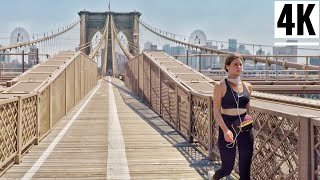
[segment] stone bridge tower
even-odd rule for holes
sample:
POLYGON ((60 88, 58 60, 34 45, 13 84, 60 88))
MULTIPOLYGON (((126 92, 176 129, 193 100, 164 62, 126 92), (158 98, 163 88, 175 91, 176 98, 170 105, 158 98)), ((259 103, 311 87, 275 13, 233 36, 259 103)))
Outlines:
MULTIPOLYGON (((129 52, 136 56, 139 52, 139 35, 139 24, 138 20, 142 14, 138 12, 120 13, 110 11, 106 12, 95 12, 81 11, 77 14, 79 14, 80 18, 84 18, 80 24, 80 46, 82 47, 87 45, 91 40, 98 30, 102 35, 104 26, 107 22, 107 18, 112 16, 115 24, 117 28, 118 32, 123 32, 127 39, 129 44, 134 45, 129 47, 129 52)), ((114 75, 115 72, 113 68, 113 64, 115 61, 114 49, 114 45, 111 33, 111 24, 109 18, 109 25, 108 23, 109 29, 108 34, 104 48, 102 52, 103 56, 102 64, 106 64, 102 68, 102 73, 104 72, 108 75, 114 75)), ((87 47, 82 50, 87 56, 91 51, 91 47, 87 47)))

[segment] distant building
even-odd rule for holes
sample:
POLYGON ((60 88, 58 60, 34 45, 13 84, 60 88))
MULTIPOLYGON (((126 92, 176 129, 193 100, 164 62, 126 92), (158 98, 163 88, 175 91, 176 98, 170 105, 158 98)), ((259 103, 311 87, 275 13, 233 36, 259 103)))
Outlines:
MULTIPOLYGON (((189 66, 190 66, 195 69, 198 68, 198 63, 199 65, 198 60, 198 56, 191 56, 191 58, 190 56, 188 60, 189 62, 189 66)), ((199 53, 198 51, 193 49, 189 49, 189 52, 187 53, 192 54, 199 54, 199 53)))
POLYGON ((228 42, 229 40, 228 51, 231 52, 237 52, 237 40, 235 39, 229 39, 228 42))
POLYGON ((165 44, 162 48, 163 51, 168 54, 171 54, 171 48, 169 44, 165 44))
POLYGON ((218 49, 218 46, 217 45, 213 45, 212 42, 207 42, 205 47, 207 47, 213 49, 218 49))
POLYGON ((171 47, 171 54, 169 55, 185 55, 186 52, 185 47, 181 46, 177 46, 175 47, 171 47))
POLYGON ((263 51, 260 47, 260 49, 256 51, 256 55, 265 55, 265 51, 263 51))
MULTIPOLYGON (((186 51, 186 48, 182 46, 176 46, 172 47, 168 44, 167 44, 163 46, 162 49, 164 52, 172 56, 179 55, 185 55, 186 51)), ((189 53, 191 53, 190 50, 189 53)))
POLYGON ((157 50, 157 45, 151 45, 150 48, 150 50, 157 50))
MULTIPOLYGON (((5 62, 5 55, 2 55, 1 54, 5 53, 3 52, 5 51, 0 51, 0 58, 1 63, 4 62, 5 62)), ((0 45, 1 48, 3 46, 1 45, 0 45)))
POLYGON ((144 50, 150 50, 151 48, 152 43, 148 41, 144 44, 144 50))
MULTIPOLYGON (((4 50, 6 51, 0 51, 0 58, 1 63, 5 63, 3 62, 9 63, 10 59, 10 56, 8 55, 1 55, 2 54, 9 53, 9 50, 4 50)), ((1 48, 3 46, 1 45, 0 45, 1 48)))
MULTIPOLYGON (((201 63, 202 69, 212 69, 218 67, 219 67, 219 63, 218 61, 219 57, 217 56, 206 56, 202 57, 202 65, 201 63)), ((216 49, 218 49, 218 46, 216 45, 212 45, 212 42, 207 42, 206 45, 207 48, 216 49)), ((207 52, 203 52, 201 53, 205 53, 207 52)))
POLYGON ((36 56, 37 48, 35 45, 31 45, 33 46, 30 46, 30 50, 28 56, 28 64, 35 64, 37 60, 37 54, 36 56))
MULTIPOLYGON (((273 55, 292 55, 297 56, 298 52, 297 48, 299 48, 295 45, 291 46, 290 44, 289 46, 281 47, 273 47, 273 55)), ((288 62, 292 62, 297 63, 297 57, 286 57, 285 59, 289 60, 288 61, 288 62)), ((296 40, 287 40, 287 42, 299 42, 296 40)))
POLYGON ((320 57, 310 57, 310 65, 314 65, 319 66, 320 64, 320 57))
POLYGON ((239 44, 238 51, 240 54, 245 54, 246 53, 246 49, 244 45, 242 43, 240 46, 239 44))
POLYGON ((144 50, 157 50, 157 45, 152 44, 151 42, 147 41, 144 45, 144 50))
POLYGON ((212 42, 206 42, 206 47, 210 47, 208 48, 212 47, 212 42))

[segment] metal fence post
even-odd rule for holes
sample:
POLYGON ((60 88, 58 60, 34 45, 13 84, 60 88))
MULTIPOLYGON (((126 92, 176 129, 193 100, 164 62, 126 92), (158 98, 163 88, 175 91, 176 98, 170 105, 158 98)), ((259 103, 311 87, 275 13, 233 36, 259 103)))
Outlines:
POLYGON ((179 114, 178 116, 179 110, 179 105, 178 100, 179 102, 178 93, 178 86, 175 82, 175 100, 176 104, 175 105, 176 115, 175 119, 176 121, 175 126, 176 124, 176 130, 180 130, 179 127, 179 114))
POLYGON ((208 146, 209 159, 212 160, 214 159, 212 148, 213 146, 213 137, 212 139, 213 133, 213 124, 212 120, 213 122, 212 113, 212 99, 210 96, 208 99, 208 115, 207 113, 208 119, 209 129, 208 133, 210 134, 208 134, 209 142, 208 140, 209 144, 208 146))
POLYGON ((320 56, 318 57, 319 59, 318 58, 319 69, 319 73, 318 71, 319 74, 318 81, 320 84, 320 56))
POLYGON ((198 57, 199 61, 199 71, 201 74, 201 49, 199 53, 199 59, 198 57))
POLYGON ((19 96, 18 103, 18 114, 17 131, 17 145, 16 143, 17 149, 17 155, 16 155, 14 160, 15 164, 20 164, 21 160, 22 146, 22 100, 21 96, 19 96))
POLYGON ((24 49, 22 52, 22 73, 26 72, 25 71, 25 64, 24 53, 24 49))
POLYGON ((305 74, 306 78, 305 76, 306 80, 307 82, 308 80, 308 73, 309 75, 308 71, 308 67, 309 61, 308 63, 309 57, 306 57, 306 63, 304 71, 305 69, 305 74))
POLYGON ((315 148, 318 148, 315 146, 319 143, 319 139, 317 142, 315 136, 316 134, 314 133, 318 133, 317 131, 315 132, 315 127, 320 127, 320 118, 312 118, 310 124, 311 146, 310 150, 311 158, 311 180, 315 180, 317 179, 316 175, 316 171, 320 168, 318 168, 320 163, 318 162, 317 161, 317 160, 319 156, 317 153, 315 148))
POLYGON ((192 132, 193 134, 193 128, 192 113, 192 94, 189 90, 188 92, 189 104, 189 125, 188 129, 189 141, 191 143, 193 143, 194 140, 193 139, 192 132))
POLYGON ((162 102, 162 97, 161 82, 161 69, 159 66, 159 114, 162 118, 162 113, 161 109, 162 105, 161 106, 162 102))
POLYGON ((40 63, 39 62, 39 49, 37 47, 36 52, 36 64, 40 63))
POLYGON ((140 92, 140 77, 139 73, 140 75, 139 68, 139 58, 140 57, 136 58, 133 60, 138 62, 136 62, 137 64, 137 94, 136 94, 139 98, 140 92))
MULTIPOLYGON (((69 67, 65 67, 67 68, 64 70, 65 77, 64 82, 65 87, 64 88, 65 93, 63 94, 65 94, 64 101, 65 107, 64 112, 65 110, 64 115, 68 114, 67 113, 67 103, 68 105, 67 100, 67 74, 68 76, 67 69, 69 67)), ((88 83, 87 84, 88 86, 88 83)))
POLYGON ((311 117, 307 117, 299 116, 297 118, 299 122, 299 126, 298 145, 298 171, 298 175, 299 179, 311 179, 311 154, 310 156, 311 148, 311 136, 310 127, 311 117))
MULTIPOLYGON (((49 103, 49 120, 50 132, 51 132, 53 125, 53 114, 52 112, 53 108, 53 104, 52 106, 53 102, 52 103, 53 96, 52 98, 53 94, 53 89, 52 87, 53 83, 51 83, 49 87, 50 88, 49 103)), ((80 97, 81 100, 81 91, 79 91, 80 93, 79 95, 80 97)))
POLYGON ((74 105, 75 107, 77 103, 76 100, 76 90, 77 92, 76 88, 77 90, 76 83, 76 62, 78 61, 78 57, 82 55, 81 53, 80 55, 75 58, 73 62, 74 68, 73 66, 74 70, 73 75, 74 85, 73 83, 74 89, 73 95, 74 97, 73 96, 74 101, 74 105))
POLYGON ((152 108, 152 104, 151 106, 152 103, 151 94, 151 84, 152 86, 151 81, 151 59, 149 59, 149 98, 148 102, 150 103, 148 103, 152 108))
POLYGON ((36 103, 37 111, 36 116, 37 120, 36 127, 36 136, 35 145, 38 145, 40 141, 40 118, 39 116, 40 112, 39 114, 40 110, 39 111, 40 104, 39 106, 40 100, 40 93, 38 92, 36 96, 36 103))
POLYGON ((265 68, 265 73, 267 82, 268 81, 269 75, 269 61, 268 57, 266 57, 265 68))
POLYGON ((189 62, 187 61, 189 60, 188 57, 189 57, 188 48, 186 51, 186 65, 189 66, 189 62))
POLYGON ((277 61, 278 63, 278 59, 277 54, 275 58, 276 58, 276 84, 278 84, 278 65, 277 61))
POLYGON ((142 82, 142 101, 145 102, 144 98, 145 94, 144 90, 145 80, 144 81, 145 77, 144 79, 145 75, 144 63, 145 65, 144 60, 144 54, 142 57, 142 75, 143 73, 142 82))

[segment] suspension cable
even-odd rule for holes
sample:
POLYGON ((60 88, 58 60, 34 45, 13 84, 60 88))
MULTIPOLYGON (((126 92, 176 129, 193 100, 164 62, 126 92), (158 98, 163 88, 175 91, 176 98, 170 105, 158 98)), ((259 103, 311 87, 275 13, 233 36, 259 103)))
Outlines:
MULTIPOLYGON (((129 52, 127 48, 126 49, 120 41, 117 35, 115 37, 117 41, 118 44, 124 53, 125 55, 129 60, 134 58, 134 56, 129 52)), ((114 34, 118 34, 117 33, 116 27, 114 23, 113 18, 111 20, 111 26, 113 27, 111 27, 114 33, 114 34)))
POLYGON ((26 42, 22 43, 20 43, 12 45, 1 47, 0 46, 0 50, 12 49, 24 46, 32 45, 33 44, 42 42, 55 37, 65 33, 74 28, 77 24, 83 20, 83 17, 71 26, 62 31, 57 33, 50 36, 45 37, 45 36, 42 38, 31 41, 26 42))
MULTIPOLYGON (((95 57, 97 53, 101 47, 101 46, 103 42, 104 40, 105 42, 106 35, 108 31, 109 15, 107 17, 107 22, 104 27, 103 30, 102 38, 100 40, 98 44, 95 48, 89 55, 90 59, 91 58, 95 57)), ((105 43, 107 43, 106 41, 105 43)))
MULTIPOLYGON (((201 46, 194 44, 184 42, 177 40, 173 38, 168 37, 157 32, 148 27, 147 25, 143 23, 137 18, 137 21, 144 27, 151 32, 163 38, 174 42, 178 44, 185 45, 185 46, 201 50, 208 52, 219 54, 236 54, 236 53, 225 51, 223 51, 211 48, 201 46)), ((251 60, 258 62, 266 63, 267 60, 269 65, 274 64, 278 64, 277 60, 276 60, 273 58, 269 58, 269 59, 252 56, 244 54, 241 54, 241 55, 244 59, 251 60)), ((318 70, 319 67, 318 66, 310 65, 305 65, 297 63, 289 62, 286 60, 284 65, 286 68, 290 67, 303 69, 318 70)), ((281 57, 281 55, 277 55, 280 57, 281 57)))

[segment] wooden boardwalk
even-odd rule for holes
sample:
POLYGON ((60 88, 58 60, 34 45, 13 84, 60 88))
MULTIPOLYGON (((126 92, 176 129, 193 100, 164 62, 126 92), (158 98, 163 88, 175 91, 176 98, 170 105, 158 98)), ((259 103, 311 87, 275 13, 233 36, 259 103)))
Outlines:
POLYGON ((121 81, 113 78, 107 78, 98 83, 101 84, 80 103, 62 120, 58 123, 55 129, 38 145, 33 147, 22 159, 22 163, 14 166, 5 173, 0 179, 118 179, 206 179, 207 171, 213 166, 203 154, 193 145, 189 143, 184 139, 155 113, 149 108, 138 100, 126 89, 121 81))

